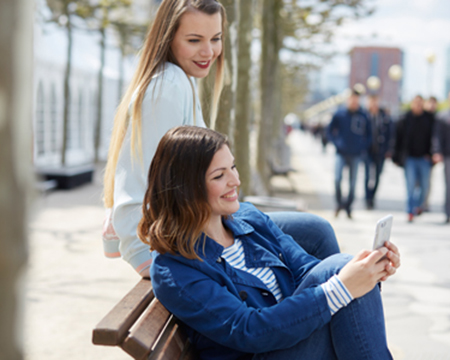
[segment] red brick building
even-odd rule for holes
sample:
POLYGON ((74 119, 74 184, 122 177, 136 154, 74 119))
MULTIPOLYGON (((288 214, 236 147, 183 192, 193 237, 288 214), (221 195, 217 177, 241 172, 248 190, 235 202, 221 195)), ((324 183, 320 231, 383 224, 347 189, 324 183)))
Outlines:
POLYGON ((354 47, 350 53, 351 59, 350 82, 349 84, 351 89, 357 83, 363 84, 367 90, 367 94, 373 93, 379 95, 381 105, 394 113, 397 112, 401 98, 402 80, 396 81, 392 80, 388 75, 389 69, 392 65, 396 64, 403 67, 403 53, 399 48, 379 47, 354 47), (371 76, 377 76, 380 80, 381 84, 379 90, 370 90, 367 86, 367 79, 371 76))

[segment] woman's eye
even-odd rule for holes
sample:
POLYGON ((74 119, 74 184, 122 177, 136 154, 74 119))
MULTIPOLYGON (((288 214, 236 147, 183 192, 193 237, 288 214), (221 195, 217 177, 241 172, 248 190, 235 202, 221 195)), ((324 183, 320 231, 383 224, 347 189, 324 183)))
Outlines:
POLYGON ((215 180, 219 179, 223 177, 223 174, 221 174, 217 176, 212 179, 215 180))
POLYGON ((221 41, 221 37, 215 37, 217 38, 213 38, 212 41, 215 42, 221 41))
POLYGON ((200 41, 197 39, 189 39, 188 42, 193 43, 197 43, 200 41))
POLYGON ((237 170, 237 166, 235 165, 233 165, 232 168, 232 170, 237 170))

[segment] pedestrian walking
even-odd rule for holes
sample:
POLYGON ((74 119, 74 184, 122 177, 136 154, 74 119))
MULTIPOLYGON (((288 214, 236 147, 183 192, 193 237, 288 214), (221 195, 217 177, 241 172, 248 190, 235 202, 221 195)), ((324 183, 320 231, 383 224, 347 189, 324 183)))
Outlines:
POLYGON ((354 90, 347 100, 346 108, 338 110, 334 115, 327 129, 327 137, 336 146, 335 181, 335 191, 336 207, 335 216, 337 217, 342 208, 346 211, 348 218, 352 218, 352 204, 354 200, 358 166, 362 156, 368 149, 371 143, 372 136, 370 122, 366 113, 360 106, 360 94, 354 90), (344 201, 341 190, 341 184, 344 168, 348 168, 349 180, 349 187, 347 199, 344 201))
MULTIPOLYGON (((216 63, 214 90, 212 101, 212 119, 216 115, 224 74, 224 58, 223 45, 226 14, 220 2, 213 0, 162 0, 143 47, 137 68, 130 85, 123 98, 116 113, 104 180, 104 202, 107 212, 103 230, 103 235, 105 255, 109 257, 123 257, 141 276, 149 277, 149 268, 152 261, 149 247, 140 241, 136 233, 146 188, 146 180, 149 167, 159 141, 168 130, 179 125, 194 125, 205 127, 195 79, 207 77, 214 63, 216 63)), ((295 212, 278 212, 270 214, 273 221, 285 232, 293 235, 294 239, 313 255, 319 258, 323 258, 340 251, 331 225, 323 219, 312 214, 295 212)))
MULTIPOLYGON (((446 216, 445 223, 450 223, 450 109, 438 113, 435 125, 432 147, 433 157, 433 161, 437 163, 442 161, 444 162, 445 184, 445 188, 446 194, 444 207, 446 216)), ((450 102, 450 93, 449 91, 448 96, 449 104, 450 102)))
POLYGON ((147 188, 142 209, 143 216, 138 229, 139 237, 155 251, 151 270, 152 284, 156 296, 167 309, 182 322, 200 359, 218 360, 341 359, 393 359, 387 345, 382 301, 378 284, 393 275, 400 264, 400 254, 394 244, 387 242, 379 249, 362 251, 353 258, 346 254, 336 254, 321 261, 309 255, 265 215, 250 204, 238 202, 239 175, 225 137, 217 132, 200 127, 182 126, 170 130, 160 141, 148 175, 147 188))
POLYGON ((376 95, 370 95, 368 99, 368 114, 371 126, 372 134, 372 140, 371 145, 365 155, 363 156, 365 168, 365 191, 366 209, 373 209, 375 196, 379 183, 384 164, 386 158, 391 156, 391 154, 393 143, 393 122, 389 114, 379 106, 379 97, 376 95))
POLYGON ((413 221, 414 216, 420 215, 423 211, 422 205, 424 201, 429 185, 430 173, 432 161, 431 156, 431 141, 433 133, 434 119, 431 113, 424 111, 422 96, 416 95, 411 103, 411 110, 407 112, 397 124, 396 129, 396 134, 395 151, 393 159, 394 163, 404 167, 407 193, 407 204, 406 208, 409 222, 413 221))

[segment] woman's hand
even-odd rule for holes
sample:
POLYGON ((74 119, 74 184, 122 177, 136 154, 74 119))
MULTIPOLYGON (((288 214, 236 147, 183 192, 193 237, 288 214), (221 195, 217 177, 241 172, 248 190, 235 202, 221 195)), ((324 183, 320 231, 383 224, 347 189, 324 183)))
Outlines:
POLYGON ((389 250, 386 256, 389 260, 389 262, 385 268, 388 274, 384 277, 380 279, 380 281, 384 281, 389 277, 395 274, 397 269, 399 268, 401 264, 400 259, 400 254, 398 248, 392 243, 388 241, 383 245, 389 250))
POLYGON ((384 281, 395 273, 400 264, 400 257, 397 246, 389 242, 385 242, 385 247, 372 251, 364 250, 354 257, 348 264, 343 267, 338 276, 354 298, 360 297, 372 290, 379 281, 384 281), (385 255, 387 257, 382 259, 385 255))

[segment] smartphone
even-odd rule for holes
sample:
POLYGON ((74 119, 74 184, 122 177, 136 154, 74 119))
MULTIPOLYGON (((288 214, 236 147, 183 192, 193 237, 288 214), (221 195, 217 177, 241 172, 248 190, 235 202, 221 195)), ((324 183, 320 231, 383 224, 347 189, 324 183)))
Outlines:
MULTIPOLYGON (((390 239, 391 227, 392 229, 393 216, 391 215, 387 215, 379 220, 376 225, 375 236, 373 246, 373 250, 375 250, 379 248, 384 246, 384 243, 390 239)), ((385 258, 384 256, 383 258, 379 260, 381 260, 385 258)))

